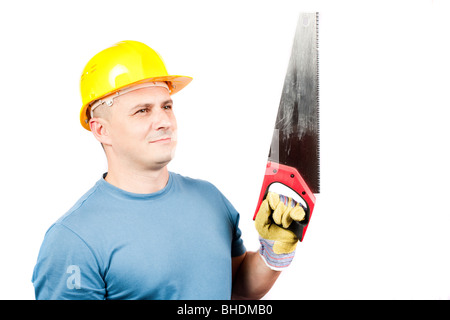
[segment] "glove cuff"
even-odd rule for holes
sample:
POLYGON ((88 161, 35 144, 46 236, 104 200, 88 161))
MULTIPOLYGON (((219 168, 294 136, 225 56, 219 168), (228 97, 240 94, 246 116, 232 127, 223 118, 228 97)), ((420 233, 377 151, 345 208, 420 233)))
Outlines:
POLYGON ((288 267, 291 263, 293 259, 295 254, 295 250, 289 253, 283 254, 278 254, 274 253, 273 248, 275 241, 273 240, 269 240, 259 237, 260 242, 261 246, 259 250, 259 253, 262 258, 267 266, 271 269, 277 271, 281 271, 288 267))

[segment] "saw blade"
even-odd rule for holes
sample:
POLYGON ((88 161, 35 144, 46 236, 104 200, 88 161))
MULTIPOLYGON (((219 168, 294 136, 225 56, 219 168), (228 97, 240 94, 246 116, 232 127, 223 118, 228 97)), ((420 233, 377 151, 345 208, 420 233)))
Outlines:
POLYGON ((319 126, 319 71, 318 48, 318 13, 301 13, 299 17, 290 59, 285 79, 269 154, 269 161, 292 167, 297 169, 313 193, 320 193, 320 171, 319 126))

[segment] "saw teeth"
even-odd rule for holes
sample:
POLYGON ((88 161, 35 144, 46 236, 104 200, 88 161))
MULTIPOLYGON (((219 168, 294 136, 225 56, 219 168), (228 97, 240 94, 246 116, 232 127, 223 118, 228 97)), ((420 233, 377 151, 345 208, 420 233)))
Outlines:
POLYGON ((318 166, 317 168, 318 176, 317 193, 320 193, 320 113, 319 109, 320 103, 320 91, 319 70, 319 16, 319 12, 316 12, 316 39, 317 61, 317 66, 316 64, 317 70, 316 69, 317 85, 317 103, 316 107, 317 113, 317 137, 318 141, 317 146, 318 166))

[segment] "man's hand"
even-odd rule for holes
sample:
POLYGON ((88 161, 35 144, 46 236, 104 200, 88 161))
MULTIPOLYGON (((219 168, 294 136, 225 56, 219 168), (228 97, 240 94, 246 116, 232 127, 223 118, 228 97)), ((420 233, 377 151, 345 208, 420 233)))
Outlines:
POLYGON ((298 239, 292 231, 286 229, 294 221, 302 221, 305 217, 305 211, 290 198, 270 192, 262 203, 258 213, 255 219, 256 228, 260 236, 261 247, 259 252, 248 252, 242 256, 233 258, 233 272, 235 280, 233 284, 233 299, 260 299, 269 291, 278 277, 281 271, 289 265, 293 258, 298 239))
POLYGON ((290 198, 269 192, 266 198, 262 203, 255 219, 255 225, 260 237, 261 246, 260 253, 265 259, 266 263, 272 268, 278 269, 287 267, 293 259, 294 254, 298 241, 297 236, 291 231, 287 229, 293 221, 301 221, 306 218, 304 208, 290 198))

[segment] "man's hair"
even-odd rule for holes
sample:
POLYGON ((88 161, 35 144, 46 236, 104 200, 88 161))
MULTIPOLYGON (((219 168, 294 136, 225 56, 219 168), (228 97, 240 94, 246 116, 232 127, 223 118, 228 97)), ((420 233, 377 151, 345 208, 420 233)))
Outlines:
MULTIPOLYGON (((104 104, 101 105, 94 109, 93 113, 93 117, 98 118, 109 120, 111 116, 111 107, 108 106, 104 104)), ((87 114, 89 121, 91 118, 90 107, 87 110, 87 114)), ((105 148, 103 144, 101 142, 101 146, 105 152, 105 148)))
MULTIPOLYGON (((101 118, 106 120, 110 119, 111 113, 111 107, 108 106, 104 104, 101 105, 94 109, 93 113, 93 117, 101 118)), ((91 118, 90 113, 90 108, 88 112, 88 116, 89 120, 91 118)))

